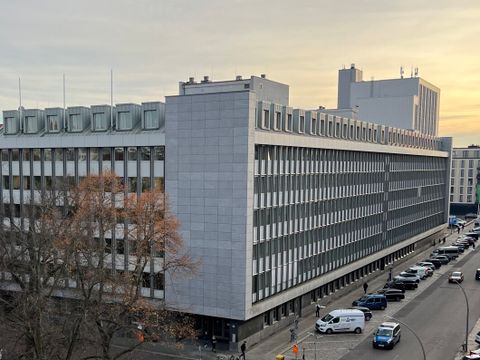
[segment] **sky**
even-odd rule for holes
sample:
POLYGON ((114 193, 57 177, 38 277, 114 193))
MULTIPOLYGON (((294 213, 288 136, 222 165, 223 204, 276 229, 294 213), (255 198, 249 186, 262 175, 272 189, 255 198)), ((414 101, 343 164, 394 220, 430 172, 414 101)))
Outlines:
POLYGON ((163 100, 164 96, 178 94, 178 82, 193 76, 198 80, 207 74, 213 80, 227 80, 235 77, 265 74, 270 79, 290 85, 290 104, 297 108, 336 107, 338 70, 353 63, 364 72, 364 80, 398 78, 401 65, 409 77, 411 67, 419 67, 419 76, 441 88, 439 136, 453 136, 455 147, 480 143, 480 0, 345 0, 341 1, 305 0, 95 0, 72 1, 68 0, 0 0, 0 110, 16 109, 19 104, 18 81, 21 77, 22 105, 27 108, 62 107, 62 73, 66 78, 66 106, 110 103, 110 68, 114 73, 114 103, 163 100))

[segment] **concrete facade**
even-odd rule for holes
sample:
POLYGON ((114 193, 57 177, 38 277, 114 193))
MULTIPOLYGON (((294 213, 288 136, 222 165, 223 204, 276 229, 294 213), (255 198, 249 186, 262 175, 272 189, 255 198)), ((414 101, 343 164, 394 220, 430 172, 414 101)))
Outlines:
POLYGON ((480 183, 480 147, 477 145, 473 145, 463 148, 454 148, 453 150, 451 176, 450 191, 450 205, 459 211, 454 214, 460 214, 468 212, 477 212, 477 205, 480 200, 477 195, 477 188, 480 183))

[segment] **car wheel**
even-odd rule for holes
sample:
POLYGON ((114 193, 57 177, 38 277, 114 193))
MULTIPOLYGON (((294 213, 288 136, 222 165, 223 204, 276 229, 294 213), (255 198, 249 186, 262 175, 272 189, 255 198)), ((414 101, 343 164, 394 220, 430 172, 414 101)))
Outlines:
POLYGON ((358 327, 353 331, 357 334, 361 334, 362 330, 362 329, 358 327))
POLYGON ((367 315, 365 318, 366 321, 370 321, 371 320, 371 316, 367 315))
POLYGON ((373 348, 375 349, 378 347, 374 344, 376 343, 372 343, 373 348))
POLYGON ((330 328, 326 330, 326 334, 332 334, 332 329, 330 328))
POLYGON ((380 310, 385 310, 385 306, 383 304, 380 308, 380 310))

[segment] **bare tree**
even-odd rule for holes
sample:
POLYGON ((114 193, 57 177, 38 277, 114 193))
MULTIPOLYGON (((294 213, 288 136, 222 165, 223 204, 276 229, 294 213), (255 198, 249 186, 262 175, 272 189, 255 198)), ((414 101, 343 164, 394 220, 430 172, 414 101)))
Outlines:
POLYGON ((189 318, 166 308, 162 300, 150 297, 150 284, 163 285, 163 275, 167 271, 175 276, 189 276, 196 271, 198 264, 185 249, 179 233, 179 223, 168 210, 163 192, 157 190, 126 196, 123 184, 112 172, 100 175, 87 177, 78 186, 63 192, 61 197, 43 198, 40 205, 41 213, 31 217, 28 228, 10 225, 9 231, 3 231, 0 240, 0 262, 1 270, 11 275, 11 282, 17 286, 12 293, 15 300, 16 320, 24 338, 25 357, 35 359, 70 359, 74 357, 88 359, 117 359, 132 351, 145 341, 194 336, 193 325, 189 318), (112 351, 112 340, 119 335, 131 335, 137 340, 117 354, 112 351), (68 305, 61 309, 52 305, 52 296, 69 297, 68 305), (125 243, 125 254, 117 254, 115 244, 125 243), (120 232, 118 224, 124 224, 126 230, 120 232), (18 234, 19 240, 12 240, 12 234, 18 234), (86 352, 84 346, 78 346, 86 343, 90 344, 86 352), (56 313, 50 312, 46 309, 55 309, 56 313))

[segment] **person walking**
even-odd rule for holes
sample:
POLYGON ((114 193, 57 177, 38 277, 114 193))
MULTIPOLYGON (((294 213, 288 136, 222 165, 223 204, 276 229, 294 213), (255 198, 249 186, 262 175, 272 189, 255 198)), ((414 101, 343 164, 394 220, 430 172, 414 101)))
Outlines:
POLYGON ((316 307, 316 317, 318 318, 320 315, 320 311, 321 307, 317 302, 316 307))
POLYGON ((213 334, 212 339, 212 352, 216 352, 216 347, 217 341, 215 336, 213 334))
POLYGON ((363 285, 364 293, 365 295, 367 292, 368 287, 368 283, 366 282, 365 281, 363 285))
POLYGON ((240 350, 241 348, 241 355, 243 359, 244 360, 245 360, 246 345, 246 341, 245 340, 242 344, 240 350))

